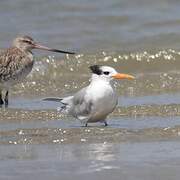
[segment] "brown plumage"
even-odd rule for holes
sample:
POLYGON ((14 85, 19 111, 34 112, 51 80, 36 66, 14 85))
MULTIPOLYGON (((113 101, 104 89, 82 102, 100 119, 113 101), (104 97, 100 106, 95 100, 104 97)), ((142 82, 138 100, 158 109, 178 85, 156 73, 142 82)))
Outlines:
POLYGON ((29 58, 30 54, 28 56, 28 53, 22 51, 17 48, 10 48, 1 54, 0 59, 0 82, 4 88, 9 88, 7 87, 14 85, 12 84, 16 84, 16 80, 18 82, 19 80, 24 78, 31 70, 33 66, 34 60, 33 62, 33 58, 29 58))
POLYGON ((34 62, 33 58, 32 49, 39 49, 56 52, 70 54, 74 54, 73 52, 61 51, 62 50, 53 49, 43 46, 35 42, 31 37, 27 36, 21 36, 16 38, 13 42, 13 43, 12 47, 7 49, 0 54, 0 105, 4 104, 4 102, 7 107, 8 103, 8 90, 14 85, 20 82, 25 79, 25 78, 31 71, 33 67, 34 62), (3 101, 2 94, 2 90, 6 90, 5 97, 3 101))

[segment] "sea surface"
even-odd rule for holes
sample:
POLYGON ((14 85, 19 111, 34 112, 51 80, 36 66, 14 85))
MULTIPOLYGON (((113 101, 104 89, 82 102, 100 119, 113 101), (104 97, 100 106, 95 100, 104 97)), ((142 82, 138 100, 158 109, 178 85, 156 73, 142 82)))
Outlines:
POLYGON ((9 47, 17 35, 26 34, 31 36, 37 41, 47 46, 76 52, 76 55, 64 55, 34 50, 35 62, 34 68, 25 81, 13 87, 10 91, 9 108, 0 108, 0 180, 22 180, 26 179, 53 180, 77 180, 81 178, 104 180, 112 179, 137 180, 180 180, 180 174, 180 50, 180 0, 98 0, 69 0, 65 1, 59 0, 1 0, 0 5, 0 50, 9 47), (42 102, 43 98, 55 96, 60 97, 71 95, 88 84, 91 74, 88 67, 95 64, 112 66, 119 72, 131 74, 137 78, 132 81, 124 80, 115 82, 115 87, 119 96, 118 106, 108 118, 109 127, 104 127, 102 123, 91 124, 87 127, 82 127, 81 123, 70 116, 63 115, 59 110, 61 106, 58 102, 42 102))

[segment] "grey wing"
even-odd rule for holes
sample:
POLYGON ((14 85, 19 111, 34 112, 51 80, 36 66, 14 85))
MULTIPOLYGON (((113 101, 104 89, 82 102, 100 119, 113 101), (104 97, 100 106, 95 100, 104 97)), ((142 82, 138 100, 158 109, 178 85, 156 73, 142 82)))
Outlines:
POLYGON ((86 93, 87 87, 84 88, 75 94, 73 100, 73 112, 72 112, 74 116, 81 120, 89 118, 90 115, 92 111, 92 105, 93 105, 91 101, 86 99, 86 93))

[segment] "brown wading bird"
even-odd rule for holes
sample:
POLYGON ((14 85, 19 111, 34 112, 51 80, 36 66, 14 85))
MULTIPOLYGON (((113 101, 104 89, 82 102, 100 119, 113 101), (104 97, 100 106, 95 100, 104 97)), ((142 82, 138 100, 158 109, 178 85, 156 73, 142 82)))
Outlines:
POLYGON ((41 45, 34 41, 31 37, 27 36, 20 36, 16 38, 15 38, 12 44, 12 47, 7 49, 0 54, 0 105, 6 104, 4 105, 7 106, 8 104, 8 92, 11 87, 16 84, 23 81, 25 78, 31 71, 33 67, 34 61, 32 51, 34 49, 40 49, 55 52, 69 54, 75 54, 74 52, 62 51, 63 50, 53 49, 49 48, 41 45), (2 94, 2 90, 5 90, 5 97, 3 100, 2 94))

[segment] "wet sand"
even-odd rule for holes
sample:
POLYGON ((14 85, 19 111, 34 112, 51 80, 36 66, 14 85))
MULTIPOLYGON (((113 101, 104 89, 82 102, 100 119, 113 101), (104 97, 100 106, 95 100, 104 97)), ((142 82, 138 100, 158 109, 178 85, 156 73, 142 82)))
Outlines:
MULTIPOLYGON (((0 163, 0 178, 4 180, 43 179, 41 180, 51 179, 55 180, 62 179, 78 179, 82 178, 91 179, 121 179, 136 180, 143 179, 152 180, 150 179, 174 180, 178 179, 180 175, 179 171, 180 163, 180 130, 179 107, 178 103, 166 105, 159 100, 159 104, 153 105, 141 104, 138 97, 132 100, 138 104, 131 106, 129 102, 131 98, 123 98, 122 104, 125 106, 120 106, 110 115, 108 120, 109 126, 105 127, 101 123, 89 124, 89 127, 81 127, 80 123, 71 117, 64 115, 57 111, 59 103, 42 105, 46 102, 39 100, 22 99, 15 98, 9 108, 2 108, 0 112, 0 159, 2 163, 0 163)), ((149 101, 148 97, 143 99, 143 103, 149 101)), ((155 98, 161 100, 163 95, 162 95, 155 98)))

